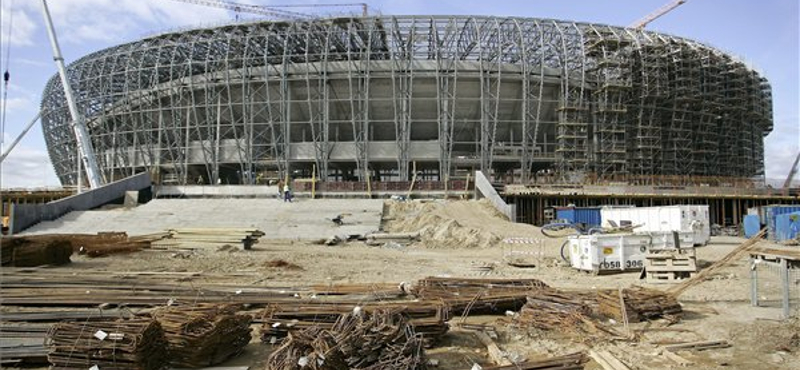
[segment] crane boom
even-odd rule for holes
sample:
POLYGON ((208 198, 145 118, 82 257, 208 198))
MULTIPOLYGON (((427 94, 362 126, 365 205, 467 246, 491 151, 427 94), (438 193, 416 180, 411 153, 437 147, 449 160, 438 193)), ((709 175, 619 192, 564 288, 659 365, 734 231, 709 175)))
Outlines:
POLYGON ((275 9, 273 8, 254 5, 230 2, 218 0, 172 0, 175 1, 218 8, 230 10, 236 12, 244 12, 262 15, 274 18, 307 19, 312 17, 311 15, 295 12, 275 9))
POLYGON ((81 162, 84 166, 91 188, 101 187, 103 183, 100 170, 96 160, 91 138, 85 124, 85 121, 77 106, 67 75, 63 57, 59 46, 46 0, 41 0, 42 9, 45 23, 50 40, 56 65, 64 90, 67 103, 72 119, 72 127, 76 140, 78 155, 80 159, 76 176, 77 182, 79 185, 82 177, 80 166, 81 162))
POLYGON ((795 175, 797 174, 798 170, 798 165, 800 162, 800 152, 798 152, 798 154, 791 168, 783 186, 783 190, 787 192, 790 187, 792 182, 795 175))
POLYGON ((669 3, 665 5, 660 8, 628 26, 629 28, 638 29, 640 30, 645 28, 648 24, 657 19, 681 5, 685 3, 688 0, 674 0, 669 3))

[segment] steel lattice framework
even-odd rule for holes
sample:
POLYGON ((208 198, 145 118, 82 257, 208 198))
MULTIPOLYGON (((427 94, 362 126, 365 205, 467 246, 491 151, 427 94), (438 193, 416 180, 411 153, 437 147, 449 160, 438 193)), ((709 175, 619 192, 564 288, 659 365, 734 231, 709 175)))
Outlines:
MULTIPOLYGON (((750 177, 763 175, 763 137, 772 130, 772 106, 769 82, 741 61, 707 45, 675 36, 611 26, 540 19, 449 16, 390 16, 287 22, 242 23, 162 34, 90 54, 71 64, 67 71, 88 126, 106 182, 147 169, 161 175, 163 181, 182 183, 206 182, 249 183, 290 172, 326 180, 355 180, 368 175, 379 180, 408 180, 413 163, 422 176, 437 181, 474 169, 527 182, 543 171, 573 180, 586 178, 621 179, 651 176, 719 176, 750 177)), ((64 185, 76 182, 75 142, 60 81, 54 78, 47 84, 42 100, 44 133, 55 170, 64 185)))

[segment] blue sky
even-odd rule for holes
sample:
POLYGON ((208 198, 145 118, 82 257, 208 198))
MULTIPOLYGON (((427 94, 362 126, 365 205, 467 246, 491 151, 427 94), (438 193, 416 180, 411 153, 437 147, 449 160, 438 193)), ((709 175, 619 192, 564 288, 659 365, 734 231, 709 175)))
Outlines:
MULTIPOLYGON (((800 67, 799 48, 800 0, 688 0, 685 4, 650 24, 649 29, 697 40, 741 57, 769 79, 773 90, 775 130, 766 138, 766 156, 767 176, 782 183, 794 157, 800 149, 800 67)), ((88 53, 165 30, 195 25, 226 22, 235 16, 224 10, 166 0, 48 0, 65 59, 69 63, 88 53)), ((8 92, 5 145, 9 144, 37 112, 42 91, 47 80, 56 71, 42 19, 39 0, 0 0, 3 8, 2 31, 2 70, 8 66, 11 76, 8 92), (10 52, 8 65, 5 59, 7 47, 10 52)), ((668 0, 416 0, 396 1, 367 1, 372 10, 387 14, 467 14, 548 18, 619 25, 628 25, 665 4, 668 0)), ((41 131, 37 125, 3 164, 2 187, 38 187, 59 185, 51 167, 41 131)), ((242 2, 264 5, 293 3, 289 1, 238 0, 242 2)), ((325 3, 325 0, 294 3, 325 3)), ((342 0, 329 1, 339 4, 342 0)))

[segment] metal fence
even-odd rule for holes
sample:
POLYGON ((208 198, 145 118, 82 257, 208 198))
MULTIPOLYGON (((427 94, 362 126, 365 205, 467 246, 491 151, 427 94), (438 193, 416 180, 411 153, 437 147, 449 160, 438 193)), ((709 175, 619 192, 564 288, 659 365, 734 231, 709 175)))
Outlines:
POLYGON ((751 302, 754 306, 782 308, 784 318, 800 316, 800 260, 773 256, 756 255, 751 257, 750 261, 751 293, 751 302))

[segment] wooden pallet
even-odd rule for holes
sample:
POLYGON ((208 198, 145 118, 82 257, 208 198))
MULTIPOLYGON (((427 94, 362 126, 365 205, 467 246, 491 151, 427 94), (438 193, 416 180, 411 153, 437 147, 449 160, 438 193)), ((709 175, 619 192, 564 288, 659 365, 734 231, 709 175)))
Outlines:
POLYGON ((649 254, 645 256, 645 268, 649 271, 696 272, 697 270, 696 257, 692 256, 665 254, 649 254))
POLYGON ((683 271, 651 271, 647 267, 646 274, 647 282, 655 284, 662 283, 676 283, 690 278, 694 276, 697 272, 683 271))

